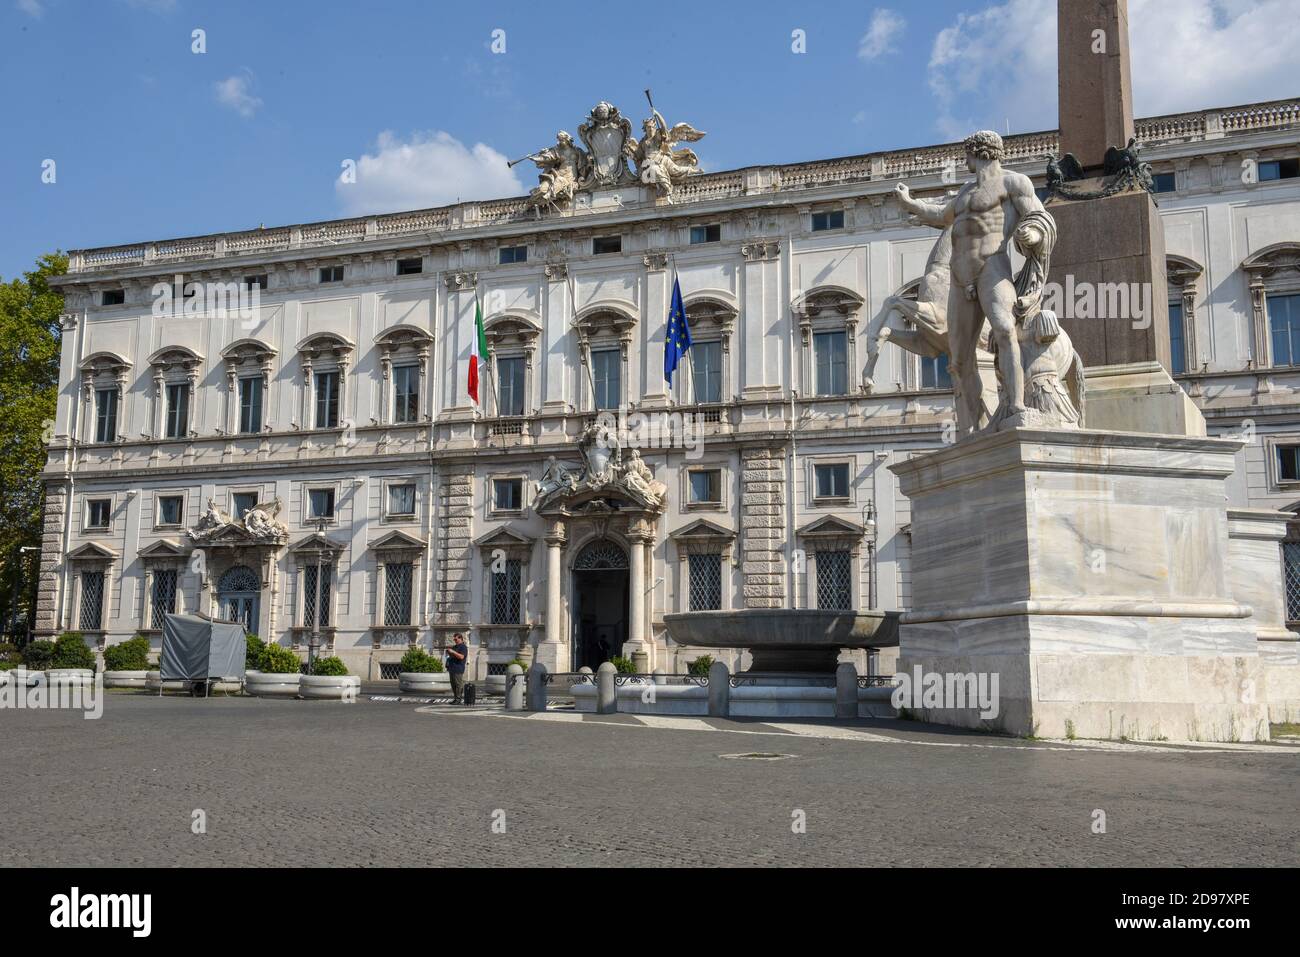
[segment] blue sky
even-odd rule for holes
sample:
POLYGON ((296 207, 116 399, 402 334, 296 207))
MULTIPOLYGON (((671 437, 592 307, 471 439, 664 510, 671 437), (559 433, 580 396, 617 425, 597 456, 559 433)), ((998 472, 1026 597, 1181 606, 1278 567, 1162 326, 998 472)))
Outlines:
MULTIPOLYGON (((534 181, 531 163, 507 173, 503 162, 550 144, 559 128, 573 132, 598 99, 610 100, 640 125, 647 85, 670 123, 686 121, 709 134, 697 147, 707 170, 812 159, 946 141, 977 127, 1031 131, 1055 124, 1054 0, 939 0, 902 3, 676 2, 605 4, 299 0, 0 0, 0 96, 5 134, 0 152, 0 277, 13 277, 46 251, 290 223, 519 193, 534 181), (358 161, 361 177, 353 187, 336 182, 345 159, 358 161), (205 30, 206 53, 192 53, 194 29, 205 30), (492 53, 492 32, 505 30, 505 53, 492 53), (42 183, 42 163, 54 159, 56 182, 42 183), (806 35, 806 53, 792 52, 794 30, 806 35)), ((1131 0, 1138 113, 1151 114, 1295 95, 1294 51, 1300 48, 1300 0, 1131 0)))

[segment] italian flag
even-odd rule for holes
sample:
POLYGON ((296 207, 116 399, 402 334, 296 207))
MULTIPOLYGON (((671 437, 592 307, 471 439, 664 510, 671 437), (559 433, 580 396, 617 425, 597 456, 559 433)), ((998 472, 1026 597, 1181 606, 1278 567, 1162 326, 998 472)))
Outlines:
POLYGON ((480 405, 479 385, 480 381, 479 366, 481 361, 488 361, 489 351, 484 329, 481 304, 476 295, 475 310, 475 336, 473 340, 468 375, 468 394, 473 400, 476 405, 480 405))

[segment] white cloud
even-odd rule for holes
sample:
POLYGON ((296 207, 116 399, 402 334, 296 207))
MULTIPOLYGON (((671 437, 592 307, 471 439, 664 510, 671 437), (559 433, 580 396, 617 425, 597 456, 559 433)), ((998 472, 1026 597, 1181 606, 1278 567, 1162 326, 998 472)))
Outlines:
POLYGON ((157 13, 168 12, 176 8, 176 0, 125 0, 128 6, 138 9, 142 9, 157 13))
MULTIPOLYGON (((1135 110, 1140 115, 1154 115, 1287 97, 1294 89, 1294 51, 1300 47, 1300 24, 1295 0, 1131 0, 1130 29, 1135 110)), ((945 139, 955 140, 982 126, 1001 130, 1008 120, 1013 130, 1055 128, 1057 91, 1056 4, 1051 0, 1006 0, 974 14, 962 14, 935 37, 929 65, 929 85, 938 107, 936 126, 945 139)))
POLYGON ((468 147, 448 133, 441 131, 415 135, 404 141, 387 130, 378 136, 375 152, 362 155, 356 165, 356 183, 345 182, 342 173, 334 187, 347 214, 356 215, 440 206, 462 201, 516 196, 526 191, 502 154, 481 142, 468 147))
POLYGON ((242 73, 233 75, 214 84, 215 95, 218 102, 245 117, 252 117, 263 104, 263 100, 251 94, 252 75, 251 71, 246 70, 242 73))
POLYGON ((893 42, 902 34, 906 26, 906 20, 893 10, 886 8, 877 8, 873 13, 868 31, 860 40, 858 55, 861 59, 874 60, 889 52, 897 52, 893 42))
POLYGON ((16 0, 16 7, 21 11, 31 17, 35 18, 39 18, 43 15, 44 11, 41 0, 16 0))

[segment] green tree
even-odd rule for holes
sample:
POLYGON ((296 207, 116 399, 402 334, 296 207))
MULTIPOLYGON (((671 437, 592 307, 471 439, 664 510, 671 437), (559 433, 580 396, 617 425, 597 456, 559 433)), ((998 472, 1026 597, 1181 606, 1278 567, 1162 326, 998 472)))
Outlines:
POLYGON ((20 547, 41 545, 43 489, 40 479, 55 414, 61 344, 60 316, 64 307, 63 296, 49 288, 48 278, 67 273, 68 256, 58 252, 42 256, 23 278, 0 284, 0 407, 5 425, 0 430, 0 608, 5 613, 3 628, 8 628, 19 577, 25 586, 20 601, 20 629, 24 612, 34 606, 37 583, 37 558, 30 552, 24 560, 25 574, 19 575, 20 547))

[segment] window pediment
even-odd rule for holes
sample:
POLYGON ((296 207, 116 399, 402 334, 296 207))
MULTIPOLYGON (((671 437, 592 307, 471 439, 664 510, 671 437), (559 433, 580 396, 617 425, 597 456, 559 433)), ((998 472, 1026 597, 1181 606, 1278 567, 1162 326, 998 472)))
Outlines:
POLYGON ((129 360, 118 354, 110 351, 101 351, 92 354, 82 361, 79 367, 83 374, 93 377, 104 375, 116 378, 124 376, 130 369, 132 364, 129 360))
POLYGON ((534 313, 522 311, 514 311, 492 316, 484 322, 485 336, 495 352, 498 348, 514 346, 526 347, 536 343, 542 332, 540 318, 534 313))
POLYGON ((856 292, 845 287, 828 285, 816 287, 805 292, 793 301, 792 308, 804 323, 819 319, 834 319, 839 318, 852 322, 865 302, 864 298, 856 292))
POLYGON ((399 323, 385 330, 376 336, 374 340, 375 344, 387 351, 396 351, 408 348, 414 350, 426 350, 434 341, 434 336, 427 330, 409 323, 399 323))
POLYGON ((584 340, 601 337, 629 338, 632 328, 636 325, 638 310, 635 304, 624 300, 604 300, 592 303, 580 310, 573 324, 584 340))
POLYGON ((866 534, 865 526, 831 515, 817 519, 797 530, 796 535, 820 545, 834 545, 855 546, 866 534))
POLYGON ((355 343, 340 334, 327 332, 313 335, 303 339, 296 345, 296 351, 304 358, 310 360, 321 358, 332 358, 339 361, 344 361, 355 349, 355 343))
POLYGON ((239 365, 249 361, 255 361, 261 364, 269 363, 277 354, 277 350, 268 344, 259 340, 251 338, 243 338, 233 342, 222 350, 221 355, 228 365, 239 365))
POLYGON ((738 306, 731 294, 716 290, 702 290, 684 298, 684 304, 692 333, 710 325, 718 326, 724 333, 730 332, 739 314, 738 306))
POLYGON ((71 561, 92 562, 111 562, 116 560, 118 556, 116 551, 98 542, 87 542, 68 553, 67 560, 71 561))
POLYGON ((139 557, 147 563, 153 561, 161 561, 174 562, 183 560, 188 554, 187 550, 177 542, 169 539, 160 539, 139 551, 139 557))
POLYGON ((1242 270, 1260 278, 1266 278, 1276 273, 1291 270, 1300 272, 1300 242, 1284 242, 1271 245, 1260 250, 1245 259, 1242 263, 1242 270))
POLYGON ((367 545, 368 549, 381 554, 382 559, 389 560, 397 553, 422 551, 428 546, 426 542, 400 531, 396 530, 367 545))
POLYGON ((1183 286, 1195 283, 1203 273, 1203 267, 1192 260, 1180 256, 1168 255, 1166 259, 1166 267, 1168 282, 1172 285, 1183 286))
POLYGON ((331 539, 322 532, 314 532, 290 547, 290 551, 300 558, 320 556, 332 560, 343 551, 345 546, 341 543, 331 539))
POLYGON ((735 532, 711 521, 701 519, 689 523, 676 531, 669 533, 668 538, 674 542, 680 556, 698 553, 721 553, 724 559, 730 559, 732 546, 735 539, 735 532))
POLYGON ((534 540, 507 527, 498 529, 476 540, 474 544, 478 547, 485 563, 491 561, 495 552, 501 551, 509 558, 514 559, 527 560, 532 551, 534 540))
POLYGON ((153 353, 147 361, 158 371, 164 373, 174 370, 183 370, 188 373, 194 371, 202 365, 205 358, 188 347, 180 345, 172 345, 161 348, 153 353))

